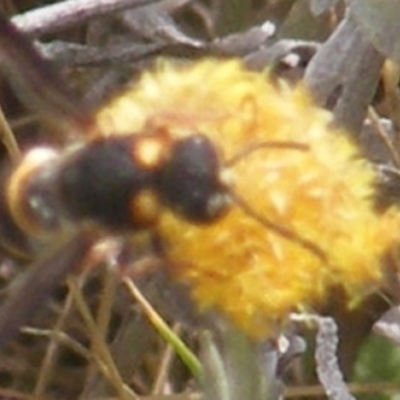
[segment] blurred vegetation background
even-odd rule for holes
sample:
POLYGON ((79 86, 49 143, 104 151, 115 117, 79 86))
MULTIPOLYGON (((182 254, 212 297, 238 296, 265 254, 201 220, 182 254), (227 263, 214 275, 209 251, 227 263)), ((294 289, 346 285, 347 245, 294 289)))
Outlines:
MULTIPOLYGON (((60 72, 69 86, 93 109, 115 95, 130 81, 149 68, 160 56, 195 60, 203 57, 240 58, 252 69, 260 71, 269 70, 276 81, 282 79, 293 85, 301 81, 308 86, 318 105, 332 111, 336 123, 347 128, 369 159, 377 165, 383 177, 377 188, 377 209, 382 210, 399 203, 399 123, 400 3, 396 0, 178 0, 144 1, 65 1, 1 0, 0 8, 30 39, 34 39, 38 49, 60 72)), ((85 273, 73 283, 60 283, 46 306, 39 310, 29 329, 3 350, 0 359, 0 399, 95 399, 132 398, 125 385, 137 393, 135 398, 180 400, 201 398, 198 386, 190 371, 151 325, 141 309, 121 287, 120 279, 110 270, 108 261, 98 261, 102 267, 85 273), (86 309, 91 311, 106 350, 93 345, 96 329, 89 328, 90 320, 82 317, 86 309), (114 362, 96 361, 96 351, 112 357, 114 362), (86 300, 76 306, 79 295, 86 300)), ((326 393, 315 370, 323 366, 315 357, 316 346, 315 331, 309 324, 298 324, 286 337, 288 345, 268 342, 268 350, 251 348, 258 354, 268 354, 276 358, 262 363, 277 392, 270 391, 268 398, 315 399, 351 399, 350 391, 356 399, 400 400, 400 313, 398 309, 400 288, 398 273, 392 273, 386 287, 350 311, 343 305, 338 294, 320 314, 332 316, 338 327, 339 348, 334 350, 334 365, 327 375, 340 372, 349 384, 350 392, 326 393)), ((186 288, 180 288, 162 272, 162 260, 157 260, 157 273, 139 275, 136 271, 146 264, 154 265, 154 247, 123 248, 118 264, 130 266, 128 274, 137 275, 138 285, 158 311, 195 353, 205 346, 200 333, 204 326, 215 328, 213 319, 197 313, 190 304, 186 288)), ((19 146, 23 150, 38 144, 66 145, 70 140, 66 134, 50 132, 36 113, 18 100, 4 73, 0 82, 0 103, 19 146)), ((12 257, 5 252, 2 256, 0 271, 3 298, 7 296, 15 278, 25 273, 26 262, 12 257)), ((386 261, 390 268, 398 259, 395 252, 386 261)), ((0 155, 3 164, 7 164, 8 152, 4 148, 0 155)), ((208 361, 213 347, 208 346, 208 361)))

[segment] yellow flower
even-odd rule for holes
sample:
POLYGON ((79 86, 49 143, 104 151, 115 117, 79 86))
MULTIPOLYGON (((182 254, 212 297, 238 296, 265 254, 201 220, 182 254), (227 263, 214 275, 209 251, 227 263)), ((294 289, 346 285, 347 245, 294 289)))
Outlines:
POLYGON ((323 257, 301 245, 298 240, 288 240, 265 226, 235 202, 229 212, 214 223, 196 226, 165 210, 158 228, 166 243, 166 252, 172 266, 171 271, 178 279, 191 285, 194 299, 202 309, 213 308, 224 314, 251 336, 257 338, 272 334, 291 311, 312 307, 328 299, 333 288, 342 287, 352 300, 379 286, 383 277, 380 258, 395 240, 399 229, 398 213, 392 210, 380 216, 374 211, 372 199, 375 171, 343 133, 330 127, 330 114, 315 107, 302 87, 293 89, 281 84, 272 84, 265 75, 246 70, 239 62, 208 60, 178 67, 168 63, 161 64, 156 71, 145 74, 130 95, 113 100, 110 107, 99 112, 99 120, 104 129, 122 134, 135 132, 161 125, 178 136, 190 135, 195 132, 206 134, 220 151, 222 164, 249 146, 272 141, 306 144, 307 150, 266 147, 249 153, 230 168, 232 190, 257 213, 313 243, 324 253, 323 257))

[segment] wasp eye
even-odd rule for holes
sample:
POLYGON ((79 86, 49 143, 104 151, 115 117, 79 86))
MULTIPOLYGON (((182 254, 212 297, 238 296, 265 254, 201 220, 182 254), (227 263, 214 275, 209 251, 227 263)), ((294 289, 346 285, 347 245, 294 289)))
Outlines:
POLYGON ((179 213, 190 221, 197 222, 207 222, 218 218, 223 212, 227 210, 229 202, 229 194, 227 189, 220 178, 221 168, 217 152, 213 145, 206 136, 199 134, 194 134, 175 143, 171 156, 160 174, 160 183, 163 199, 174 211, 179 213))

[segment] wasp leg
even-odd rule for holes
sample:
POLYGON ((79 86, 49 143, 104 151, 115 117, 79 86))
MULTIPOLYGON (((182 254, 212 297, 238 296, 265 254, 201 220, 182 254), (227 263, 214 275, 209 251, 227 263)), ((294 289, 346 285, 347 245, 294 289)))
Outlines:
POLYGON ((17 287, 5 302, 0 310, 0 348, 6 346, 17 334, 20 328, 29 322, 31 318, 35 313, 37 309, 41 307, 47 298, 68 272, 72 271, 77 267, 81 267, 90 251, 96 239, 85 231, 83 231, 70 238, 43 260, 35 264, 32 268, 32 270, 22 282, 18 282, 17 287))

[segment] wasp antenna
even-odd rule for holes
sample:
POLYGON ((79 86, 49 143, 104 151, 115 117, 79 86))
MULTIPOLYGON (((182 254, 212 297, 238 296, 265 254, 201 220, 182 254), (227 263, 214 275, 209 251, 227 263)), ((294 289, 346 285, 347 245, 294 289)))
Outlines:
POLYGON ((234 202, 247 214, 262 225, 273 232, 282 237, 299 245, 299 246, 312 253, 323 262, 327 262, 327 256, 324 250, 319 247, 316 243, 304 237, 298 233, 287 228, 272 221, 252 208, 246 201, 235 193, 231 193, 231 197, 234 202))
POLYGON ((34 108, 50 123, 60 126, 60 123, 68 128, 80 131, 91 124, 90 114, 75 97, 49 62, 43 58, 33 45, 4 15, 0 13, 0 63, 7 71, 16 90, 17 94, 26 105, 34 108))
POLYGON ((240 151, 231 158, 224 163, 224 167, 232 167, 250 154, 259 150, 266 149, 264 148, 287 149, 303 151, 309 151, 309 145, 303 143, 290 141, 264 141, 266 142, 255 143, 251 144, 240 151))

